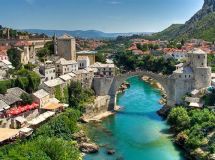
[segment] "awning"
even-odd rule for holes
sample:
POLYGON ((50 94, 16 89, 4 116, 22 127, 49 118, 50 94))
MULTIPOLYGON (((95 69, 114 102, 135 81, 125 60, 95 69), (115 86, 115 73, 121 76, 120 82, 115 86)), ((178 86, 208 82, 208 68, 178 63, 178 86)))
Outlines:
POLYGON ((68 108, 69 106, 69 104, 63 104, 63 107, 68 108))
POLYGON ((60 103, 60 101, 58 99, 54 98, 50 98, 49 101, 51 103, 60 103))
POLYGON ((56 114, 54 113, 56 112, 47 111, 49 112, 46 112, 40 115, 34 119, 28 122, 28 124, 33 125, 37 125, 43 122, 50 117, 51 117, 56 114))
POLYGON ((26 128, 22 128, 21 127, 20 132, 24 133, 28 133, 33 131, 33 129, 32 128, 28 128, 24 127, 26 128))
POLYGON ((63 104, 55 103, 49 103, 43 107, 43 109, 48 110, 55 110, 61 107, 63 107, 63 104))
POLYGON ((191 107, 202 108, 203 106, 203 104, 201 103, 190 103, 189 107, 190 106, 191 107))
POLYGON ((17 129, 12 129, 4 128, 0 128, 0 143, 7 140, 15 137, 19 134, 19 130, 17 129))
POLYGON ((18 115, 27 111, 30 110, 38 108, 40 106, 36 103, 32 103, 31 105, 21 106, 16 107, 18 108, 13 108, 7 111, 7 114, 14 115, 18 115))

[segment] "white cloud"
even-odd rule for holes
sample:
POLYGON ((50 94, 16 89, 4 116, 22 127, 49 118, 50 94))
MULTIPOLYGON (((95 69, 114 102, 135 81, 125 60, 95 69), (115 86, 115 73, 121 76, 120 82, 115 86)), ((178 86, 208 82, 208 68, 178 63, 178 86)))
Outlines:
POLYGON ((122 3, 118 1, 117 1, 110 1, 109 4, 116 5, 118 5, 122 3))

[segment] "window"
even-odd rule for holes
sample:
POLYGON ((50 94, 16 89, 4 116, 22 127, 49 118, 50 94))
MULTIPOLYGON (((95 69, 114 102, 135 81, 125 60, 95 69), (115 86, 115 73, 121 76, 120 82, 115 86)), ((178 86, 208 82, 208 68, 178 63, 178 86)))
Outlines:
POLYGON ((198 59, 200 59, 200 56, 198 56, 198 59))
POLYGON ((185 77, 186 78, 187 78, 186 74, 185 77))

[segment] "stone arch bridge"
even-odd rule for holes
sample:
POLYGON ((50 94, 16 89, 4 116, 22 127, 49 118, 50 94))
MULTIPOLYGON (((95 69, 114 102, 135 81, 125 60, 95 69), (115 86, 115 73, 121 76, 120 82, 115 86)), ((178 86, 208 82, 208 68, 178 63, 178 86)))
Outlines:
POLYGON ((110 95, 111 99, 110 98, 110 103, 109 110, 113 110, 115 105, 115 100, 116 94, 118 90, 122 83, 128 79, 128 78, 136 76, 147 76, 155 80, 159 83, 161 84, 165 91, 167 96, 167 105, 172 106, 174 106, 176 103, 175 94, 175 78, 174 78, 171 76, 167 76, 147 71, 138 71, 134 72, 130 72, 123 74, 117 75, 114 77, 106 78, 108 77, 95 77, 93 83, 93 87, 97 96, 101 96, 110 95))

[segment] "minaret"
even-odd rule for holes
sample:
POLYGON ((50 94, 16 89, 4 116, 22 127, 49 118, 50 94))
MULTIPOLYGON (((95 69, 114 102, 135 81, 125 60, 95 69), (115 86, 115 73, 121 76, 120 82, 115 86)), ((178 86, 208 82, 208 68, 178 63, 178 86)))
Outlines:
POLYGON ((7 39, 10 39, 10 29, 8 27, 7 32, 7 39))
POLYGON ((54 43, 54 54, 57 55, 58 55, 57 48, 57 38, 55 32, 54 35, 53 39, 54 43))

